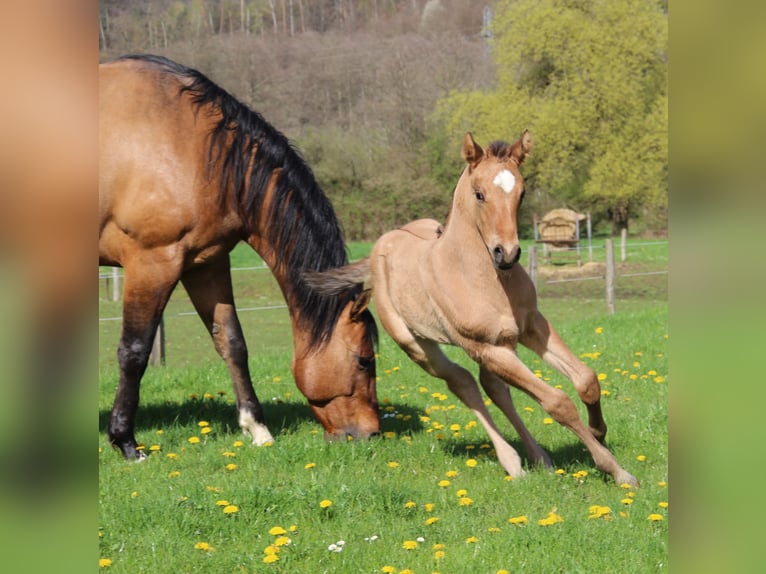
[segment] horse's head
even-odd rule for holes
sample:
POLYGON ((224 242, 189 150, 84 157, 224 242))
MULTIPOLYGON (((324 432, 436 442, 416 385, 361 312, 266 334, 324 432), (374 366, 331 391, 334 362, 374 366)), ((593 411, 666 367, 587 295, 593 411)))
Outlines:
POLYGON ((524 182, 518 167, 531 152, 532 142, 530 133, 526 130, 520 139, 512 145, 504 142, 492 142, 485 151, 468 132, 463 141, 462 156, 468 164, 457 185, 454 208, 460 209, 464 221, 471 221, 485 245, 496 269, 508 270, 519 260, 521 253, 518 236, 517 216, 524 194, 524 182))
POLYGON ((338 319, 331 337, 321 346, 302 353, 296 353, 293 359, 293 371, 297 387, 305 395, 316 418, 324 426, 326 439, 366 438, 379 432, 380 427, 376 389, 376 374, 374 341, 376 337, 375 321, 367 308, 371 292, 367 290, 348 303, 338 319))

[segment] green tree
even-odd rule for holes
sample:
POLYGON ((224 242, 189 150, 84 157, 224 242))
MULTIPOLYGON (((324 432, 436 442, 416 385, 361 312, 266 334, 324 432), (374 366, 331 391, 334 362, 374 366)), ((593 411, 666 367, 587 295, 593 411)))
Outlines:
POLYGON ((667 16, 663 3, 655 0, 508 0, 497 3, 493 25, 492 54, 496 67, 496 87, 489 92, 455 92, 439 103, 438 113, 455 139, 469 129, 482 140, 514 138, 528 127, 535 137, 535 150, 528 170, 536 190, 594 210, 611 219, 615 228, 627 227, 629 218, 650 211, 664 213, 667 203, 667 16))

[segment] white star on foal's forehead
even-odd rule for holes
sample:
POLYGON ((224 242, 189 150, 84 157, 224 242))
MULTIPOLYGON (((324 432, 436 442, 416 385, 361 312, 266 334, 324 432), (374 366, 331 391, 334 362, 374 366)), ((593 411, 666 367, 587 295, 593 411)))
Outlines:
POLYGON ((509 193, 513 190, 515 183, 515 177, 509 170, 505 169, 498 173, 492 183, 500 187, 504 192, 509 193))

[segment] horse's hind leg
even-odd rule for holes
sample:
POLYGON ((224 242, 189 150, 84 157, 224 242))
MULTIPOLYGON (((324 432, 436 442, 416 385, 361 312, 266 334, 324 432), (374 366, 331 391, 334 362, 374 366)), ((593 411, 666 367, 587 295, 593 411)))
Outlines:
POLYGON ((526 427, 516 411, 511 395, 509 386, 499 377, 485 369, 481 367, 479 380, 486 393, 497 407, 504 413, 519 435, 532 464, 541 464, 547 468, 552 468, 552 464, 548 453, 543 449, 539 445, 526 427))
POLYGON ((227 255, 222 261, 186 271, 180 279, 199 315, 212 337, 216 350, 227 364, 233 384, 239 416, 239 424, 245 433, 250 435, 254 444, 261 445, 274 440, 265 424, 262 407, 254 391, 248 365, 248 356, 244 336, 235 310, 231 280, 229 259, 227 255))
POLYGON ((145 371, 156 331, 164 308, 177 281, 172 264, 164 265, 152 265, 152 270, 160 273, 146 273, 147 266, 136 262, 124 266, 125 276, 123 303, 123 320, 122 331, 118 349, 118 359, 120 370, 120 376, 107 433, 111 444, 120 450, 127 460, 145 458, 144 453, 138 451, 134 434, 135 416, 139 401, 139 391, 140 381, 145 371))
POLYGON ((595 372, 584 364, 568 347, 550 323, 538 312, 532 327, 521 338, 522 344, 534 351, 548 364, 569 379, 573 384, 580 398, 587 407, 589 427, 592 433, 600 442, 604 443, 607 430, 601 406, 601 389, 595 372))

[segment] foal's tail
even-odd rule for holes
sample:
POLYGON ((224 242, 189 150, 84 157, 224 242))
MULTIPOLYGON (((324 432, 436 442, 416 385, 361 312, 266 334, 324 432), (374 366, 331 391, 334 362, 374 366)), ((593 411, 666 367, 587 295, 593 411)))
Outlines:
POLYGON ((318 272, 305 272, 304 279, 307 285, 312 289, 325 295, 333 296, 337 296, 357 286, 361 285, 370 278, 370 265, 369 256, 346 266, 318 272))

